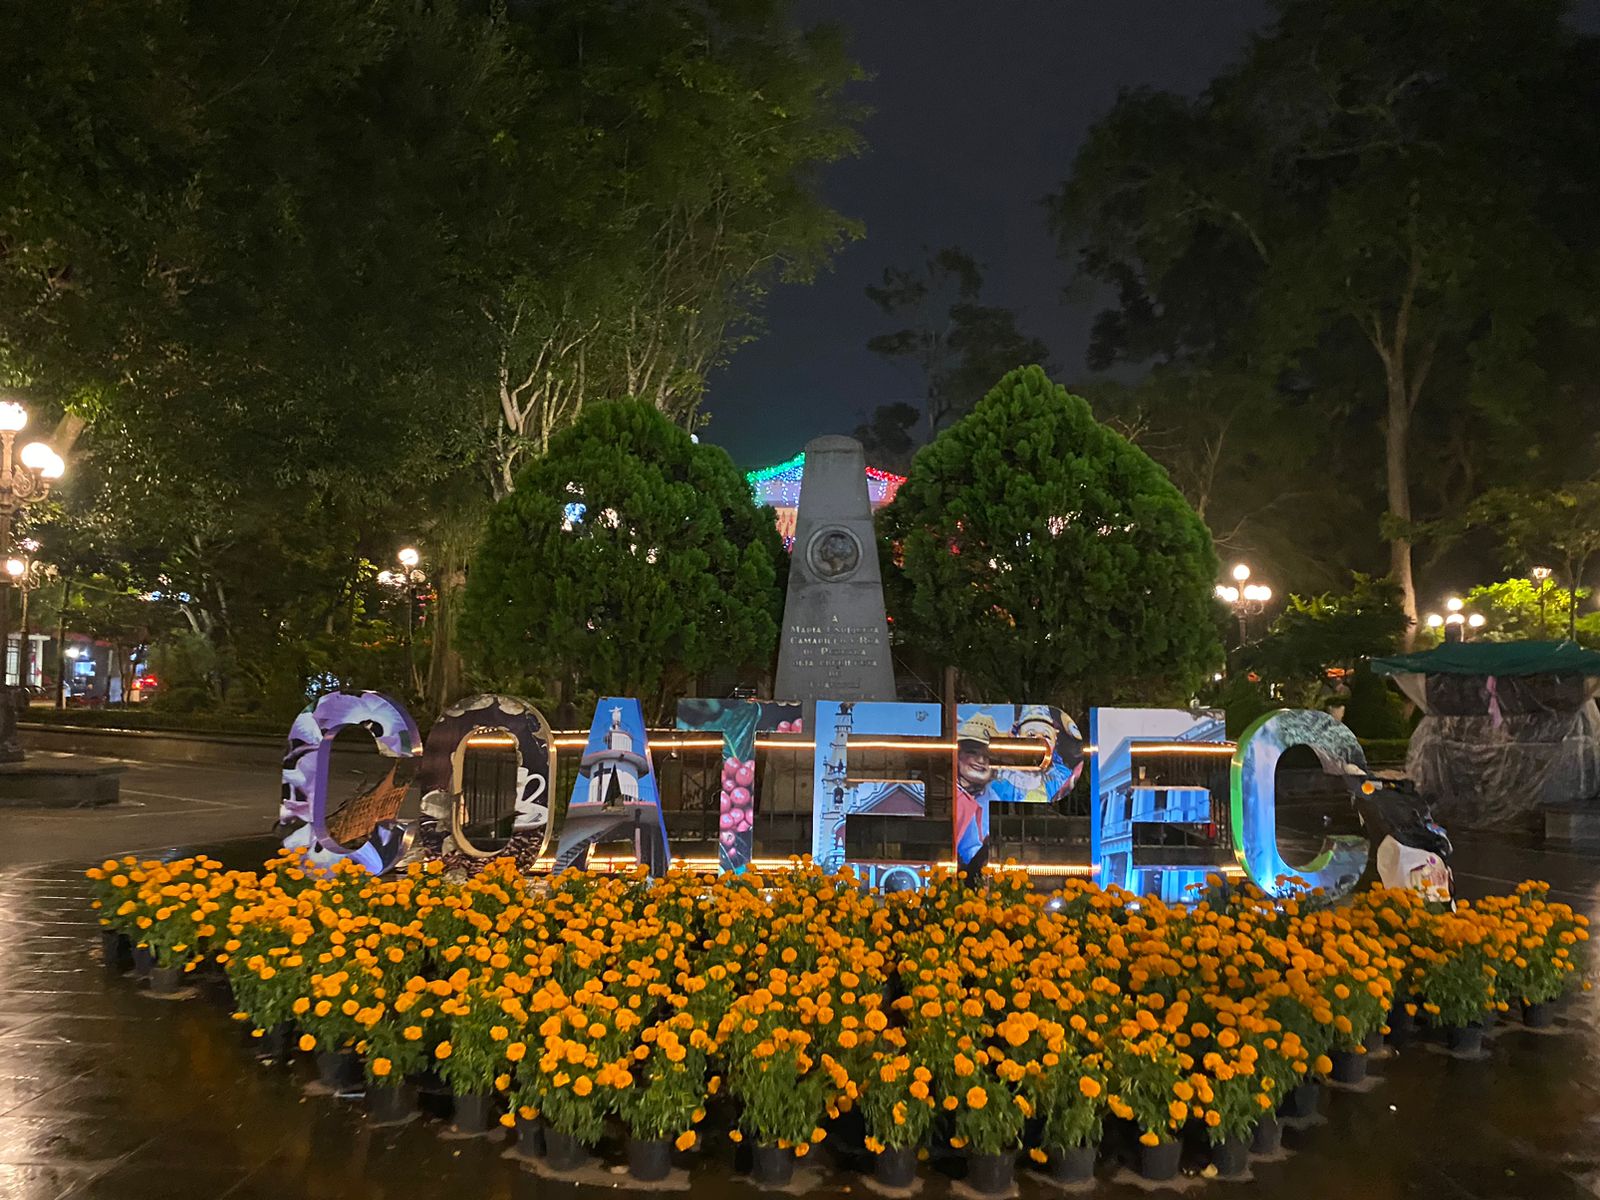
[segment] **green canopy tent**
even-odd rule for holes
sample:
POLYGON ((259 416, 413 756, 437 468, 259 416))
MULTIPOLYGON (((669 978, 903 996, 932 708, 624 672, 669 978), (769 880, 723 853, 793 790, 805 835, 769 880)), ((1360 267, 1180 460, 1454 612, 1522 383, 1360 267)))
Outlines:
POLYGON ((1391 679, 1425 714, 1410 738, 1407 771, 1440 818, 1465 826, 1506 828, 1538 825, 1544 809, 1592 800, 1600 809, 1600 714, 1594 699, 1600 687, 1600 653, 1564 642, 1446 643, 1430 651, 1372 660, 1372 670, 1391 679))

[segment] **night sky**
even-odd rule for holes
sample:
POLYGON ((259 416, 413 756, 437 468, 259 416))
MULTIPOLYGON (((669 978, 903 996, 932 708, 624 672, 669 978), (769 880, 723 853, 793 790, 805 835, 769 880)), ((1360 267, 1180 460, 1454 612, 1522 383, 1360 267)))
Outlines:
POLYGON ((1120 89, 1143 84, 1194 93, 1240 55, 1250 35, 1268 21, 1267 0, 801 0, 802 18, 841 24, 850 31, 852 54, 874 78, 855 87, 855 99, 874 109, 865 126, 866 151, 828 170, 823 191, 831 204, 866 225, 866 236, 839 253, 830 271, 811 284, 779 287, 768 300, 765 332, 710 381, 706 439, 724 445, 745 468, 787 459, 814 435, 850 432, 878 403, 919 396, 916 373, 866 351, 868 337, 892 327, 863 293, 887 265, 916 265, 925 246, 961 245, 986 267, 985 301, 1018 309, 1023 330, 1047 341, 1063 381, 1085 378, 1083 359, 1095 298, 1063 299, 1070 266, 1057 257, 1039 200, 1062 181, 1088 128, 1112 106, 1120 89))

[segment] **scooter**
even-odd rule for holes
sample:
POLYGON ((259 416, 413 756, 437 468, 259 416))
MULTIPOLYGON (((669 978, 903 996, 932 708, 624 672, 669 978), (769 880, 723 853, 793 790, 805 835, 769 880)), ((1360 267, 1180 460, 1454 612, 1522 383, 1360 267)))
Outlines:
POLYGON ((1369 865, 1363 881, 1416 891, 1429 901, 1447 904, 1454 910, 1455 896, 1451 864, 1452 845, 1446 830, 1434 820, 1429 807, 1412 781, 1403 777, 1380 776, 1352 767, 1346 777, 1354 806, 1370 845, 1369 865))

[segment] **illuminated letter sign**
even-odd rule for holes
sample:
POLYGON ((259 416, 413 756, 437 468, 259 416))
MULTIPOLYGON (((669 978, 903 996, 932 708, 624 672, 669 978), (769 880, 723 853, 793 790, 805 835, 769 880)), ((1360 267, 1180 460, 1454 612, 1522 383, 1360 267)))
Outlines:
POLYGON ((303 710, 291 727, 283 767, 279 827, 286 831, 283 844, 288 849, 303 849, 312 864, 329 865, 339 858, 350 858, 377 874, 394 865, 410 846, 411 829, 395 820, 409 785, 422 741, 412 717, 398 701, 375 691, 327 693, 303 710), (397 761, 377 784, 351 799, 332 815, 327 810, 330 759, 339 730, 358 725, 373 735, 380 753, 397 761))
POLYGON ((989 814, 991 803, 1056 803, 1074 786, 1083 766, 1083 742, 1075 722, 1058 708, 1040 705, 959 705, 954 770, 953 832, 955 862, 968 871, 981 870, 989 861, 989 814), (1002 738, 1039 740, 1041 762, 1032 768, 998 767, 993 762, 994 743, 1002 738))
MULTIPOLYGON (((926 783, 923 777, 867 778, 851 774, 848 754, 853 743, 858 749, 885 748, 872 738, 923 739, 935 744, 940 734, 940 706, 882 701, 818 701, 816 705, 813 804, 813 860, 828 871, 838 870, 847 862, 846 833, 848 817, 869 815, 919 817, 926 812, 926 783)), ((894 747, 913 754, 920 749, 914 741, 894 747)))
POLYGON ((1261 889, 1280 896, 1302 889, 1291 880, 1300 879, 1309 888, 1321 887, 1336 897, 1352 890, 1366 868, 1369 845, 1364 837, 1340 836, 1328 837, 1316 857, 1303 867, 1291 867, 1282 857, 1277 843, 1276 770, 1282 754, 1293 746, 1306 746, 1313 750, 1327 773, 1343 777, 1348 764, 1365 770, 1365 755, 1356 737, 1347 727, 1324 712, 1301 710, 1277 710, 1263 715, 1246 730, 1231 761, 1231 809, 1235 854, 1239 864, 1261 889))
POLYGON ((557 872, 573 866, 587 869, 591 849, 598 844, 624 840, 632 842, 635 861, 646 865, 653 876, 664 874, 670 863, 670 851, 640 703, 634 698, 603 698, 599 702, 574 788, 558 837, 555 866, 557 872))
POLYGON ((683 699, 678 702, 676 723, 678 730, 722 733, 723 759, 719 805, 719 867, 724 872, 743 872, 753 856, 753 833, 756 802, 756 734, 763 732, 799 732, 802 727, 801 706, 754 700, 683 699))
POLYGON ((445 710, 427 734, 420 771, 423 814, 445 817, 458 848, 478 858, 503 851, 507 836, 545 837, 549 826, 549 805, 553 776, 550 730, 544 717, 530 702, 514 697, 484 693, 457 702, 445 710), (478 835, 485 844, 475 844, 469 827, 500 823, 500 814, 488 814, 486 819, 468 811, 463 791, 463 774, 468 744, 475 735, 503 734, 514 745, 518 759, 514 807, 508 828, 478 835))
POLYGON ((1168 709, 1094 708, 1090 714, 1091 860, 1101 887, 1116 886, 1174 901, 1190 899, 1188 889, 1205 878, 1225 815, 1222 809, 1231 746, 1225 741, 1222 713, 1168 709))

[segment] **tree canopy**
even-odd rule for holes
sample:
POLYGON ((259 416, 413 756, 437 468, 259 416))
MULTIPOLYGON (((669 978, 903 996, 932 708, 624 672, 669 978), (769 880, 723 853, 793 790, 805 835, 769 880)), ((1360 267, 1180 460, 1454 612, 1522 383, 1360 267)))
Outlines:
POLYGON ((1187 698, 1205 671, 1220 661, 1212 595, 1217 563, 1206 528, 1157 464, 1129 441, 1094 419, 1086 402, 1051 381, 1041 367, 1033 366, 1010 371, 972 410, 919 452, 907 481, 881 517, 886 557, 898 564, 889 594, 898 635, 938 660, 956 666, 983 699, 1081 704, 1087 699, 1187 698))
MULTIPOLYGON (((54 545, 92 525, 134 590, 183 591, 192 630, 213 645, 220 699, 252 706, 326 669, 346 683, 379 684, 396 657, 340 653, 396 637, 376 575, 402 543, 420 543, 442 600, 418 637, 448 651, 451 601, 488 504, 590 403, 641 396, 685 426, 698 425, 705 373, 756 332, 767 287, 814 271, 857 227, 818 198, 816 168, 858 148, 857 113, 842 92, 859 74, 833 30, 800 26, 788 0, 601 0, 480 7, 381 0, 357 7, 328 0, 234 10, 185 0, 115 1, 51 14, 36 6, 7 6, 0 22, 0 264, 0 387, 23 394, 41 423, 64 411, 87 423, 54 511, 33 513, 54 545)), ((435 661, 436 694, 460 669, 435 661)))
POLYGON ((776 645, 786 559, 770 508, 757 508, 742 474, 722 449, 700 444, 645 402, 630 401, 594 406, 552 441, 549 453, 523 470, 512 493, 496 504, 472 565, 460 620, 460 634, 499 678, 533 677, 533 694, 570 700, 579 686, 597 693, 637 696, 659 717, 670 699, 687 693, 698 675, 718 667, 743 667, 752 680, 768 672, 776 645))
MULTIPOLYGON (((1590 443, 1566 433, 1593 425, 1595 342, 1583 333, 1596 314, 1600 260, 1586 211, 1600 181, 1593 145, 1600 119, 1597 41, 1574 30, 1564 0, 1537 0, 1510 12, 1491 0, 1278 0, 1274 23, 1196 99, 1145 89, 1128 92, 1093 130, 1050 208, 1062 248, 1084 277, 1113 289, 1117 300, 1097 321, 1090 364, 1153 363, 1172 371, 1243 381, 1253 424, 1302 429, 1304 483, 1289 472, 1261 482, 1262 491, 1354 494, 1365 517, 1343 561, 1360 566, 1381 530, 1391 543, 1388 566, 1408 615, 1416 617, 1412 545, 1415 520, 1458 511, 1489 483, 1530 477, 1553 483, 1570 476, 1590 443)), ((1300 518, 1288 508, 1271 516, 1289 542, 1300 518)), ((1212 518, 1224 527, 1250 513, 1248 501, 1212 518)), ((1233 471, 1232 449, 1250 450, 1249 436, 1223 443, 1233 471)))

